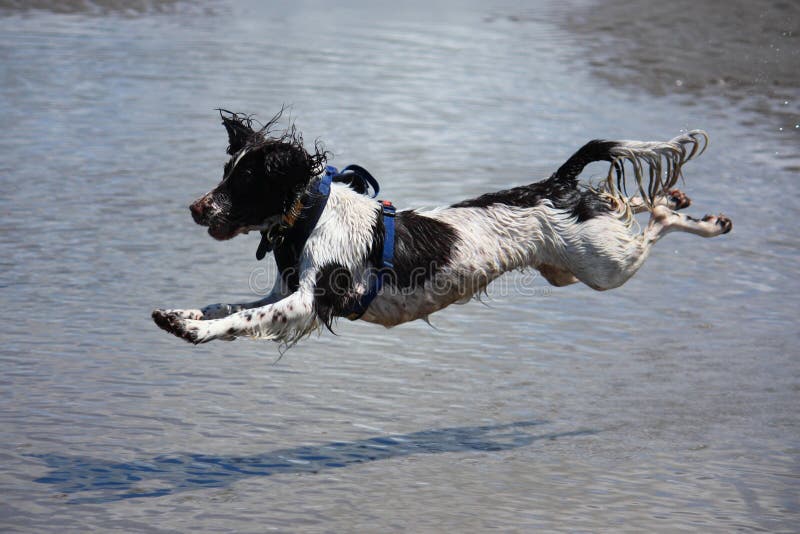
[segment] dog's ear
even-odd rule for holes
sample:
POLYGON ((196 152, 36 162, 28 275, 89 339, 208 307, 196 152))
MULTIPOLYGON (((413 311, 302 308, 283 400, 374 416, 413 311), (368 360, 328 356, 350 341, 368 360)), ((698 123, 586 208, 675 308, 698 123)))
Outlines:
POLYGON ((229 145, 226 152, 231 155, 235 154, 244 147, 246 143, 255 133, 252 127, 252 122, 250 118, 246 116, 237 114, 220 108, 219 110, 223 125, 227 131, 229 139, 229 145))

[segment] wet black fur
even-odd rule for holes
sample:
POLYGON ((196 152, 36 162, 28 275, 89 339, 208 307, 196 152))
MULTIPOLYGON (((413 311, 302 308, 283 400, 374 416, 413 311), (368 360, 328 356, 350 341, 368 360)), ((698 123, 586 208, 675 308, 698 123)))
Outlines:
POLYGON ((570 182, 577 185, 577 177, 588 164, 595 161, 611 161, 614 159, 609 152, 619 144, 613 141, 593 140, 587 143, 568 159, 554 174, 550 179, 555 179, 561 182, 570 182))
POLYGON ((335 262, 322 267, 317 274, 315 287, 314 308, 317 315, 331 332, 334 318, 347 315, 355 308, 360 298, 354 288, 352 272, 343 265, 335 262))
MULTIPOLYGON (((453 248, 457 240, 457 232, 449 224, 418 214, 412 210, 397 212, 395 223, 395 244, 393 260, 394 269, 388 272, 384 284, 400 290, 411 290, 422 285, 440 270, 451 263, 453 248)), ((354 290, 352 273, 342 264, 332 263, 323 267, 317 275, 315 297, 315 309, 319 317, 330 330, 334 318, 349 314, 356 306, 361 297, 354 290)), ((380 215, 371 229, 373 237, 367 262, 374 267, 381 265, 385 235, 385 225, 380 215)))
MULTIPOLYGON (((313 229, 317 219, 310 220, 303 218, 311 215, 304 215, 302 208, 295 225, 282 234, 281 242, 274 247, 274 255, 280 276, 283 278, 292 293, 299 288, 299 261, 307 239, 313 229)), ((307 191, 302 197, 301 203, 306 207, 318 206, 322 198, 318 192, 311 192, 307 191)))
POLYGON ((614 208, 592 190, 579 190, 577 177, 586 165, 594 161, 604 160, 611 161, 610 149, 616 146, 615 142, 595 140, 586 144, 572 156, 547 180, 527 185, 485 194, 475 198, 456 203, 451 207, 472 207, 485 208, 495 204, 501 204, 515 207, 528 208, 537 206, 545 199, 550 201, 555 208, 571 212, 580 223, 609 211, 614 208))
POLYGON ((397 212, 395 232, 394 271, 389 283, 400 289, 414 289, 433 277, 437 272, 451 263, 454 247, 458 238, 456 230, 449 224, 419 214, 412 210, 397 212))
POLYGON ((302 135, 292 125, 277 134, 273 130, 282 113, 279 113, 259 129, 254 129, 252 119, 248 116, 220 110, 222 122, 228 133, 229 139, 228 153, 232 156, 225 166, 222 181, 209 195, 214 204, 227 207, 225 212, 206 221, 197 221, 209 225, 210 229, 219 228, 218 235, 224 238, 233 237, 226 230, 262 224, 269 217, 282 214, 289 210, 308 185, 309 181, 321 173, 327 154, 317 142, 313 155, 307 152, 303 145, 302 135), (233 169, 233 163, 243 150, 248 152, 233 169))
MULTIPOLYGON (((454 246, 458 238, 456 230, 450 224, 418 214, 413 210, 398 211, 395 220, 395 241, 393 261, 394 268, 387 276, 385 283, 398 289, 413 289, 422 285, 439 271, 451 263, 454 246)), ((369 261, 373 265, 379 265, 381 261, 385 234, 385 227, 382 216, 378 218, 372 229, 373 237, 369 261)))

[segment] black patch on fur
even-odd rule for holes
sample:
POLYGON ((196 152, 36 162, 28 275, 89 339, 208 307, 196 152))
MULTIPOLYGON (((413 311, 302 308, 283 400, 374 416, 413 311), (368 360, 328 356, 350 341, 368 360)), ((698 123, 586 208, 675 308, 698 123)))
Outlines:
MULTIPOLYGON (((385 286, 393 286, 398 289, 412 289, 422 285, 444 267, 451 263, 453 247, 458 237, 456 230, 448 224, 419 214, 413 211, 403 211, 397 213, 395 221, 395 247, 393 259, 394 270, 389 272, 384 282, 385 286)), ((330 329, 334 318, 349 315, 360 302, 362 295, 355 290, 352 273, 344 266, 338 263, 332 263, 322 267, 317 274, 314 303, 316 313, 322 322, 330 329)), ((385 236, 385 228, 383 217, 378 216, 372 230, 372 242, 366 262, 373 269, 382 264, 383 247, 385 236)))
POLYGON ((279 271, 290 291, 294 292, 299 286, 299 264, 302 252, 309 237, 313 231, 324 209, 327 198, 317 191, 308 191, 300 198, 303 206, 293 226, 280 234, 280 238, 274 247, 274 254, 279 271))
POLYGON ((258 130, 253 128, 254 121, 248 116, 220 110, 220 113, 229 138, 228 152, 232 158, 225 164, 222 182, 204 198, 195 202, 193 212, 212 204, 223 208, 210 216, 197 215, 194 219, 200 224, 209 226, 211 235, 218 239, 228 239, 236 235, 236 231, 244 227, 260 225, 269 217, 285 213, 291 208, 313 178, 321 173, 328 155, 318 142, 311 154, 304 147, 302 136, 291 123, 284 131, 275 131, 276 124, 281 118, 280 112, 258 130), (234 168, 233 164, 240 156, 244 153, 234 168))
POLYGON ((597 140, 592 140, 583 146, 564 163, 550 179, 562 182, 572 182, 577 183, 577 178, 586 165, 595 161, 613 161, 609 151, 619 144, 613 141, 597 140))
POLYGON ((295 292, 299 287, 299 271, 297 267, 300 252, 289 246, 277 247, 274 251, 274 255, 280 276, 282 277, 290 292, 295 292))
POLYGON ((513 207, 530 208, 540 205, 543 200, 549 200, 555 208, 570 212, 580 223, 612 210, 611 206, 597 194, 589 190, 579 190, 570 184, 555 182, 551 178, 542 182, 486 194, 474 199, 466 200, 453 205, 454 208, 467 207, 486 208, 495 204, 500 204, 513 207))
MULTIPOLYGON (((451 264, 453 248, 458 238, 456 230, 449 224, 417 213, 411 210, 397 212, 395 220, 395 243, 393 263, 394 268, 385 281, 385 285, 391 285, 399 289, 411 289, 421 286, 441 269, 451 264)), ((374 265, 379 265, 382 260, 383 247, 385 232, 383 217, 379 217, 373 228, 373 240, 369 261, 374 265)))
POLYGON ((573 206, 572 212, 576 218, 577 222, 583 222, 613 210, 614 206, 595 192, 588 190, 578 192, 579 197, 573 206))
POLYGON ((227 110, 219 109, 221 119, 229 137, 229 145, 226 152, 232 156, 241 150, 245 145, 254 132, 253 127, 253 122, 251 117, 231 112, 227 110))
POLYGON ((514 207, 529 208, 540 205, 543 200, 549 200, 555 208, 570 212, 580 223, 612 210, 612 206, 592 190, 579 190, 577 177, 586 165, 594 161, 603 160, 613 160, 608 151, 617 144, 610 141, 593 140, 586 144, 565 163, 548 179, 540 182, 482 195, 476 198, 463 201, 453 205, 452 207, 471 207, 486 208, 495 204, 500 204, 514 207))
POLYGON ((331 330, 333 318, 348 315, 361 297, 355 292, 352 273, 344 266, 335 262, 322 267, 317 274, 314 299, 314 308, 318 318, 331 330))
POLYGON ((333 177, 332 181, 336 183, 343 183, 356 192, 360 194, 368 194, 369 183, 364 180, 360 179, 359 175, 353 172, 349 172, 345 174, 340 174, 333 177))

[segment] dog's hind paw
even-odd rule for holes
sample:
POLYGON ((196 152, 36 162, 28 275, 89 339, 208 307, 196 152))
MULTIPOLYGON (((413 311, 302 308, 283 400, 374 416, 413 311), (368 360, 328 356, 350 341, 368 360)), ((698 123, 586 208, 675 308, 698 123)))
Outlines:
POLYGON ((686 194, 676 188, 668 192, 668 202, 670 209, 677 211, 689 207, 691 204, 691 200, 686 194))
POLYGON ((719 232, 717 235, 729 233, 733 228, 733 224, 730 218, 721 214, 719 215, 707 215, 702 218, 702 221, 715 224, 719 228, 719 232))

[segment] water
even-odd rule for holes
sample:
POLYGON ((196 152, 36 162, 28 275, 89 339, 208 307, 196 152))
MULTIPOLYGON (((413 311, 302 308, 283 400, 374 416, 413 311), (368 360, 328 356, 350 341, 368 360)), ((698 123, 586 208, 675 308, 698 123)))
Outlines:
MULTIPOLYGON (((567 21, 599 11, 586 4, 406 4, 402 6, 226 3, 47 4, 39 11, 5 6, 0 17, 0 176, 2 323, 0 394, 0 523, 5 531, 472 531, 490 529, 793 531, 800 520, 800 363, 798 359, 798 136, 798 85, 780 73, 797 72, 796 30, 774 58, 779 92, 688 84, 673 93, 652 85, 653 69, 637 80, 637 62, 652 64, 620 46, 603 27, 577 29, 567 21), (673 234, 660 243, 639 275, 619 290, 600 294, 580 285, 557 289, 525 274, 513 274, 492 285, 489 303, 452 307, 432 317, 435 329, 421 322, 392 329, 341 321, 335 331, 306 340, 280 358, 275 344, 244 340, 193 347, 159 331, 148 318, 151 308, 250 299, 256 236, 218 244, 192 223, 186 205, 221 177, 226 138, 213 109, 219 106, 268 118, 285 103, 307 140, 322 138, 338 166, 357 161, 381 179, 385 195, 400 207, 437 205, 546 176, 583 142, 594 137, 665 139, 687 128, 703 127, 713 136, 710 151, 685 169, 693 214, 723 211, 735 221, 733 234, 713 240, 673 234), (629 77, 602 76, 624 59, 629 77)), ((797 29, 796 7, 776 4, 768 14, 797 29)), ((741 32, 736 45, 762 50, 767 40, 758 32, 741 32)), ((713 61, 698 44, 681 55, 689 62, 713 61)))

